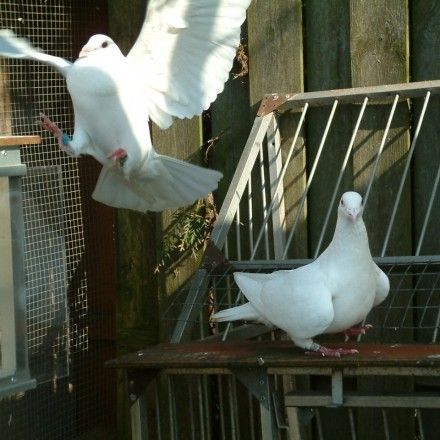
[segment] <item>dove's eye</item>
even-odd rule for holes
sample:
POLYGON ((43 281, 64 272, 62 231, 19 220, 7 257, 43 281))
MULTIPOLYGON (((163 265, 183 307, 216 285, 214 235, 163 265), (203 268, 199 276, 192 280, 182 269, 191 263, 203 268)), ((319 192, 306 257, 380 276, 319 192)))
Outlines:
POLYGON ((343 205, 344 207, 344 203, 342 198, 340 203, 342 207, 343 205))
POLYGON ((104 41, 101 46, 102 48, 106 48, 109 44, 109 42, 108 41, 104 41))

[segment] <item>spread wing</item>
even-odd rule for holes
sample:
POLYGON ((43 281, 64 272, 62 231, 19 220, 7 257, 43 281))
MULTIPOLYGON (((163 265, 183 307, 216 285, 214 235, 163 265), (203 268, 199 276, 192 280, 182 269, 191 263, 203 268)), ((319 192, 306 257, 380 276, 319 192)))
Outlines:
POLYGON ((42 52, 30 44, 26 38, 17 37, 10 29, 0 29, 0 55, 4 57, 11 58, 29 59, 42 62, 46 64, 50 65, 63 74, 66 69, 71 66, 71 63, 62 58, 49 55, 42 52))
POLYGON ((173 116, 180 118, 190 118, 208 108, 222 90, 229 74, 240 38, 240 28, 246 17, 246 10, 251 0, 150 0, 145 20, 139 36, 133 47, 127 56, 127 60, 131 63, 145 86, 144 91, 150 106, 150 116, 162 129, 171 126, 173 116))

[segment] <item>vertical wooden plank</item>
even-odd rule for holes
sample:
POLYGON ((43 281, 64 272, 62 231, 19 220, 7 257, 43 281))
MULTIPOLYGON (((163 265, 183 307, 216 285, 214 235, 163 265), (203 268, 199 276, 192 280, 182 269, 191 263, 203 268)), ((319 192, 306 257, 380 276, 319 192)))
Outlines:
MULTIPOLYGON (((306 3, 306 49, 307 91, 324 90, 351 87, 350 56, 350 28, 349 3, 345 1, 333 0, 325 2, 317 0, 311 0, 306 3)), ((337 110, 310 189, 309 210, 310 251, 313 256, 321 234, 326 212, 328 208, 343 158, 347 149, 354 124, 350 107, 340 105, 337 110)), ((330 107, 310 109, 307 124, 308 171, 312 167, 330 112, 330 107)), ((332 237, 336 218, 336 210, 332 209, 330 220, 321 250, 325 249, 332 237)), ((341 184, 339 194, 351 188, 352 165, 349 164, 341 184)))
MULTIPOLYGON (((1 356, 0 365, 1 370, 15 371, 16 366, 15 339, 15 330, 13 285, 11 234, 10 203, 9 194, 9 183, 7 177, 0 177, 0 262, 0 299, 2 306, 0 312, 0 352, 1 356)), ((0 115, 7 115, 10 110, 10 99, 7 77, 7 69, 3 67, 4 61, 2 61, 0 67, 0 115)), ((11 119, 6 117, 0 119, 0 134, 11 134, 11 119)))
MULTIPOLYGON (((292 93, 304 91, 303 52, 303 22, 302 11, 303 3, 299 0, 291 0, 280 2, 267 2, 263 0, 254 0, 248 11, 249 62, 250 66, 249 84, 250 104, 254 111, 264 95, 270 93, 292 93)), ((296 215, 296 209, 305 186, 306 155, 303 134, 298 139, 295 153, 284 178, 284 197, 286 206, 291 206, 291 210, 286 211, 286 233, 288 234, 296 215)), ((306 222, 307 206, 301 214, 296 233, 290 247, 288 258, 300 258, 307 256, 307 226, 306 222)), ((279 118, 278 122, 281 134, 281 149, 283 160, 286 156, 299 120, 299 114, 288 114, 279 118)))
MULTIPOLYGON (((409 80, 408 57, 408 6, 406 0, 350 1, 350 46, 352 87, 404 82, 409 80)), ((377 172, 376 177, 364 216, 369 234, 370 245, 373 255, 377 255, 383 243, 385 235, 384 225, 388 225, 404 165, 404 161, 410 145, 409 132, 409 111, 407 103, 400 103, 398 107, 377 172)), ((361 192, 365 191, 372 167, 374 157, 378 149, 391 105, 373 105, 368 108, 360 130, 358 139, 354 146, 353 163, 353 178, 354 188, 361 192)), ((388 248, 387 255, 410 255, 412 250, 411 235, 411 208, 410 175, 408 177, 399 207, 398 216, 399 220, 394 228, 388 248)), ((395 410, 391 409, 386 411, 389 431, 389 438, 397 440, 414 438, 414 419, 410 410, 395 410)), ((385 381, 380 378, 358 380, 358 389, 379 392, 403 390, 412 391, 412 379, 390 378, 385 381)), ((362 410, 358 411, 358 436, 359 440, 371 438, 378 435, 378 426, 383 426, 381 413, 379 409, 362 410)), ((368 338, 387 341, 394 337, 379 330, 369 333, 368 338)), ((399 332, 398 342, 411 340, 412 335, 399 332)), ((378 322, 372 321, 373 326, 381 321, 380 316, 378 322)))
MULTIPOLYGON (((128 210, 117 210, 116 237, 118 272, 117 319, 117 342, 119 354, 136 350, 145 346, 159 342, 159 309, 157 291, 157 280, 153 273, 156 262, 155 253, 156 214, 142 214, 128 210)), ((110 35, 117 43, 123 53, 127 54, 138 35, 144 19, 147 4, 146 0, 112 0, 108 2, 110 35)), ((118 372, 118 438, 125 439, 131 438, 130 410, 127 399, 127 390, 123 372, 118 372)))
POLYGON ((0 299, 1 303, 0 314, 0 377, 15 373, 16 367, 16 346, 15 323, 14 292, 13 273, 12 260, 10 203, 8 177, 0 177, 0 258, 1 262, 0 267, 0 299))
MULTIPOLYGON (((440 118, 440 101, 437 96, 433 96, 430 101, 420 134, 418 144, 414 154, 414 180, 413 184, 415 224, 415 245, 417 245, 427 209, 434 181, 440 162, 440 150, 438 146, 438 122, 440 118)), ((440 61, 438 55, 440 44, 440 2, 436 0, 430 0, 422 2, 411 1, 412 19, 412 51, 411 62, 413 81, 419 81, 440 78, 440 61)), ((438 193, 431 214, 431 220, 428 224, 426 235, 421 250, 421 254, 440 254, 440 243, 437 238, 438 230, 438 220, 440 216, 440 197, 438 193)), ((414 109, 414 118, 418 118, 422 104, 421 99, 415 102, 414 109)))
MULTIPOLYGON (((306 57, 306 79, 307 91, 323 90, 350 87, 351 83, 349 42, 350 38, 350 28, 349 5, 346 1, 332 0, 324 2, 317 0, 308 0, 305 7, 306 57)), ((332 196, 339 171, 349 143, 354 124, 350 107, 338 106, 310 190, 308 200, 309 248, 310 256, 314 255, 319 241, 328 207, 332 196)), ((307 120, 307 167, 308 173, 313 165, 330 112, 331 107, 309 109, 307 120)), ((346 409, 329 409, 321 408, 318 413, 323 432, 328 433, 324 436, 340 440, 351 439, 350 427, 346 409)), ((321 247, 321 253, 332 238, 336 217, 336 207, 333 207, 328 228, 321 247)), ((351 187, 352 175, 351 164, 349 163, 338 194, 351 187)), ((327 378, 314 377, 311 382, 313 389, 325 389, 329 386, 327 378)))
MULTIPOLYGON (((413 180, 414 214, 414 225, 415 247, 418 242, 424 221, 434 181, 440 162, 440 149, 438 145, 438 122, 440 118, 440 98, 432 96, 420 135, 419 142, 414 154, 413 180)), ((411 22, 411 62, 412 80, 417 81, 440 78, 440 60, 438 56, 438 52, 440 45, 440 0, 426 0, 422 2, 410 0, 410 9, 412 13, 411 22)), ((426 235, 421 248, 421 254, 440 254, 440 242, 438 238, 438 224, 440 217, 440 192, 438 188, 432 211, 431 217, 426 230, 426 235)), ((438 410, 421 410, 425 439, 435 438, 438 432, 438 410)), ((416 337, 419 342, 428 343, 432 337, 432 330, 422 331, 417 332, 416 337)), ((430 381, 418 379, 416 382, 426 386, 432 385, 434 389, 438 389, 438 379, 432 377, 430 381)), ((419 99, 414 105, 414 117, 417 118, 420 113, 421 103, 419 99)), ((426 316, 424 322, 435 322, 437 312, 435 308, 430 316, 426 316)), ((430 306, 440 306, 438 299, 431 298, 430 306)), ((427 297, 423 296, 418 305, 426 304, 427 297)), ((427 287, 422 283, 420 287, 432 288, 432 283, 427 287)))
MULTIPOLYGON (((264 0, 254 0, 248 11, 248 36, 250 69, 249 84, 250 104, 254 112, 259 102, 266 93, 292 93, 304 91, 303 50, 303 2, 299 0, 286 0, 282 2, 268 2, 264 0)), ((293 207, 285 212, 285 229, 287 235, 297 214, 298 204, 305 187, 306 179, 305 173, 306 163, 306 154, 303 134, 301 134, 297 142, 295 153, 284 178, 284 202, 287 207, 293 207)), ((288 258, 299 258, 307 256, 307 206, 300 215, 296 233, 289 249, 288 258)), ((299 119, 299 114, 290 114, 279 117, 278 122, 281 135, 281 155, 284 161, 293 138, 299 119)), ((288 412, 288 421, 291 426, 290 433, 290 439, 297 434, 304 438, 308 438, 309 432, 300 425, 295 409, 291 408, 288 412)), ((285 377, 283 390, 288 391, 294 385, 285 377)))

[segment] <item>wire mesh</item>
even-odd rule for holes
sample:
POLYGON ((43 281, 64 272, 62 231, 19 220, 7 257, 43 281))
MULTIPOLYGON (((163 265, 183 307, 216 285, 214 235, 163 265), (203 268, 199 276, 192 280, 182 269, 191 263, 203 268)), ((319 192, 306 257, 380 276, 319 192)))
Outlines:
MULTIPOLYGON (((350 103, 350 92, 345 90, 339 104, 337 92, 322 92, 319 106, 309 107, 308 94, 303 94, 298 105, 291 104, 297 115, 289 134, 280 130, 287 125, 278 120, 284 118, 270 114, 256 119, 234 178, 212 234, 212 240, 230 261, 269 261, 291 259, 294 267, 297 258, 317 257, 330 242, 336 221, 336 203, 343 191, 356 190, 364 196, 364 218, 369 234, 372 255, 380 257, 395 257, 396 264, 402 256, 438 255, 440 251, 436 228, 440 215, 437 202, 439 197, 438 172, 429 176, 423 169, 429 143, 435 152, 438 145, 432 145, 432 120, 439 105, 439 97, 430 93, 432 87, 417 85, 412 92, 410 86, 384 96, 379 87, 377 97, 373 87, 366 96, 354 91, 350 103), (314 135, 304 138, 304 127, 313 124, 314 135), (413 180, 423 179, 423 188, 413 189, 413 180), (277 172, 271 174, 271 167, 279 160, 277 172), (340 124, 344 125, 345 134, 341 137, 340 124), (419 150, 426 154, 419 157, 419 150)), ((202 299, 207 294, 206 286, 210 285, 200 271, 197 280, 189 289, 179 295, 171 306, 173 314, 166 312, 164 317, 176 316, 176 309, 181 309, 179 329, 183 329, 186 320, 192 321, 197 314, 190 311, 206 306, 202 299)), ((412 277, 418 277, 418 292, 427 277, 414 274, 410 263, 404 284, 412 277)), ((410 312, 405 313, 405 320, 421 307, 413 304, 410 312)), ((233 305, 241 300, 237 293, 230 293, 233 305)), ((403 297, 404 289, 398 289, 396 294, 403 297)), ((435 161, 439 159, 436 152, 431 158, 435 161)), ((412 299, 422 296, 421 290, 412 299)), ((314 99, 318 99, 317 93, 311 93, 314 99)), ((392 269, 392 275, 398 269, 398 265, 392 269)), ((413 284, 407 290, 415 289, 413 284)))
MULTIPOLYGON (((367 97, 359 93, 351 103, 349 90, 338 102, 338 91, 329 92, 328 98, 314 94, 321 108, 303 94, 299 106, 291 105, 295 112, 294 123, 286 133, 281 130, 283 116, 267 115, 256 120, 212 235, 213 242, 221 250, 226 261, 208 250, 205 262, 192 280, 174 298, 163 318, 176 324, 172 342, 200 334, 211 340, 266 338, 286 338, 282 332, 246 322, 214 323, 209 317, 217 311, 246 302, 235 283, 233 273, 237 271, 264 273, 295 268, 308 263, 322 252, 330 241, 336 220, 336 203, 342 192, 355 189, 364 196, 364 218, 369 234, 372 255, 390 279, 391 289, 385 302, 372 310, 365 321, 374 325, 361 339, 370 342, 395 344, 411 342, 427 343, 438 342, 440 318, 440 246, 437 229, 440 213, 438 209, 439 153, 431 128, 440 101, 421 86, 411 100, 405 94, 391 93, 377 101, 372 87, 367 97), (427 173, 424 168, 428 160, 435 173, 427 173), (278 160, 277 173, 271 174, 271 169, 278 160), (193 334, 188 329, 198 328, 193 334)), ((286 408, 291 431, 279 430, 279 438, 331 439, 336 438, 436 438, 428 417, 438 417, 438 410, 407 408, 378 408, 286 408), (377 421, 372 428, 371 420, 377 421)), ((227 410, 236 402, 237 395, 232 386, 225 388, 224 383, 231 383, 232 378, 218 378, 219 438, 247 438, 251 435, 261 436, 259 413, 235 423, 236 408, 230 418, 227 410)), ((434 377, 425 384, 419 379, 374 376, 344 379, 344 389, 362 394, 428 391, 435 394, 438 385, 434 377)), ((280 396, 292 389, 331 393, 330 378, 311 374, 305 377, 280 375, 273 378, 280 396)), ((344 335, 324 335, 316 338, 320 343, 344 341, 344 335)), ((249 411, 259 404, 252 398, 252 403, 243 404, 249 411)))
MULTIPOLYGON (((0 425, 4 439, 63 439, 76 438, 87 432, 97 438, 114 438, 116 418, 113 374, 103 369, 104 360, 114 356, 114 303, 105 296, 113 294, 112 264, 106 265, 114 255, 111 227, 107 228, 109 213, 95 206, 89 197, 97 175, 97 165, 86 159, 74 159, 61 152, 54 137, 40 129, 38 121, 39 112, 44 112, 70 135, 73 129, 73 110, 63 77, 46 65, 24 60, 7 60, 0 58, 0 133, 16 135, 40 134, 43 141, 41 145, 22 147, 22 159, 29 169, 23 181, 25 225, 25 256, 27 299, 27 324, 31 373, 38 381, 37 389, 0 402, 0 425), (110 241, 97 244, 93 231, 97 229, 95 215, 99 216, 101 238, 110 241), (100 252, 108 255, 103 268, 98 266, 100 252)), ((0 5, 0 28, 8 28, 48 53, 71 60, 75 59, 83 38, 106 30, 106 1, 37 0, 23 1, 4 0, 0 5)))

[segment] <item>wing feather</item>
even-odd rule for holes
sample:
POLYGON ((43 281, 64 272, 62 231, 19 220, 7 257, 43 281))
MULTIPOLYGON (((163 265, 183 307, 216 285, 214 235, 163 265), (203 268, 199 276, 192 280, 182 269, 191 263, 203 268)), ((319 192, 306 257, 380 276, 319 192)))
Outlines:
POLYGON ((70 67, 71 63, 62 58, 49 55, 42 52, 38 49, 32 46, 26 38, 17 37, 10 29, 0 29, 0 55, 4 57, 23 59, 29 59, 41 62, 50 65, 59 71, 64 74, 66 68, 70 67))
POLYGON ((246 17, 246 10, 251 0, 151 0, 148 7, 146 18, 139 36, 127 57, 145 85, 143 92, 149 102, 151 118, 162 128, 167 128, 172 122, 171 116, 182 118, 190 118, 206 110, 222 90, 229 74, 240 38, 240 28, 246 17))

